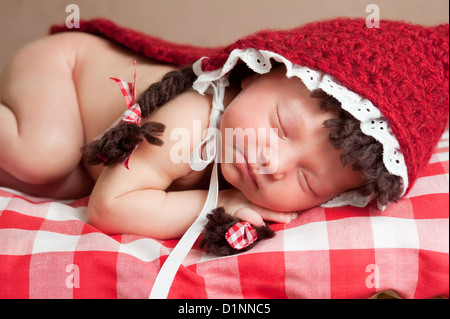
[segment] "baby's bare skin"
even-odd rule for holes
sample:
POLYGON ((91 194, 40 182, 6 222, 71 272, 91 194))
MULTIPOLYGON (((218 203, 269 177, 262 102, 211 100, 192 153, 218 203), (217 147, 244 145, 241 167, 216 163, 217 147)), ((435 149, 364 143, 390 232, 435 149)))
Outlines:
MULTIPOLYGON (((126 109, 124 99, 116 83, 108 78, 113 77, 131 81, 133 74, 133 61, 137 61, 137 95, 141 94, 149 85, 160 80, 166 73, 175 69, 170 66, 156 64, 151 61, 98 37, 82 33, 63 33, 39 40, 22 49, 1 74, 0 85, 1 102, 7 106, 0 110, 5 117, 18 117, 19 124, 16 120, 5 123, 10 127, 2 129, 1 140, 10 145, 18 131, 24 145, 31 147, 34 141, 42 152, 29 152, 31 156, 23 159, 29 162, 39 161, 38 157, 51 154, 42 154, 45 149, 45 145, 49 138, 64 139, 68 149, 71 149, 70 163, 61 168, 59 173, 53 164, 53 169, 44 164, 39 168, 44 171, 50 169, 57 175, 53 177, 48 172, 42 177, 28 175, 16 171, 13 167, 2 167, 22 180, 35 184, 45 184, 65 176, 79 164, 81 157, 80 148, 105 131, 126 109), (29 95, 33 97, 32 103, 26 104, 29 95), (20 125, 21 117, 27 122, 20 125), (66 130, 58 130, 65 126, 66 130)), ((85 166, 91 176, 95 181, 100 174, 103 166, 85 166)), ((65 150, 61 149, 60 141, 56 140, 54 145, 60 156, 65 150)), ((198 95, 197 99, 209 99, 198 95)))
MULTIPOLYGON (((133 61, 137 61, 137 93, 138 97, 150 84, 158 81, 174 67, 155 63, 108 41, 92 35, 71 32, 54 35, 37 41, 27 46, 19 52, 0 75, 0 144, 3 148, 0 154, 0 185, 17 189, 37 196, 64 198, 90 195, 88 214, 90 224, 107 233, 130 233, 164 239, 181 237, 199 214, 206 198, 210 170, 195 172, 189 167, 189 154, 201 141, 201 134, 194 133, 193 121, 199 121, 202 133, 207 127, 212 97, 191 91, 184 92, 143 120, 165 123, 162 147, 142 142, 130 158, 128 170, 123 165, 86 167, 81 161, 81 148, 110 127, 125 111, 126 105, 119 87, 109 76, 132 82, 134 70, 133 61), (172 161, 170 153, 174 147, 187 149, 181 161, 172 161), (188 139, 172 140, 169 134, 179 128, 187 130, 188 139)), ((250 191, 240 166, 230 162, 223 171, 225 177, 238 188, 219 192, 219 204, 229 213, 257 225, 264 224, 263 219, 278 222, 291 222, 293 211, 312 207, 349 188, 357 187, 361 182, 359 174, 354 174, 349 167, 344 168, 338 165, 340 152, 332 148, 328 141, 327 132, 319 123, 332 116, 319 111, 318 101, 311 98, 298 79, 290 80, 279 72, 267 77, 250 79, 243 84, 241 92, 250 90, 251 94, 242 94, 237 90, 226 90, 225 105, 230 104, 230 110, 242 110, 224 113, 224 121, 238 128, 242 120, 253 117, 252 126, 269 130, 276 128, 275 122, 267 120, 273 117, 278 104, 289 96, 302 116, 310 116, 307 122, 315 124, 304 128, 300 136, 284 137, 279 170, 261 178, 258 189, 250 191), (318 196, 305 185, 306 180, 297 178, 300 164, 310 169, 325 182, 330 190, 328 195, 318 196), (273 194, 272 189, 295 189, 303 200, 297 204, 294 197, 288 207, 275 207, 280 201, 270 201, 265 194, 273 194), (307 144, 299 137, 308 135, 308 144, 319 142, 308 158, 301 151, 307 144), (250 114, 247 106, 258 101, 258 95, 260 100, 256 106, 265 104, 257 118, 250 114), (242 193, 244 189, 258 200, 258 205, 249 201, 242 193), (316 159, 326 158, 322 166, 316 159), (326 177, 332 173, 333 179, 326 177)), ((318 188, 320 182, 315 182, 314 188, 318 188)))

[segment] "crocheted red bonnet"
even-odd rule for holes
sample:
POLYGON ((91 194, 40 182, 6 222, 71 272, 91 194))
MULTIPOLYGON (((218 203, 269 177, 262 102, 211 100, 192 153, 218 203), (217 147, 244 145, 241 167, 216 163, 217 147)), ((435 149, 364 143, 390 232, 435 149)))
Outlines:
MULTIPOLYGON (((110 21, 102 19, 81 22, 80 28, 71 30, 90 32, 118 42, 136 52, 155 60, 176 65, 188 65, 193 63, 198 78, 193 87, 202 93, 219 80, 226 78, 230 70, 241 60, 257 73, 265 73, 270 71, 272 59, 285 64, 288 76, 298 76, 310 90, 321 89, 341 102, 342 107, 361 122, 361 131, 377 139, 383 146, 383 161, 389 173, 402 177, 404 186, 403 194, 407 193, 430 158, 433 149, 445 129, 449 106, 449 24, 432 27, 427 27, 401 22, 380 20, 380 28, 367 28, 364 19, 351 19, 342 18, 312 23, 287 31, 263 31, 243 38, 226 47, 206 48, 176 44, 129 29, 120 27, 110 21)), ((56 26, 51 28, 51 33, 67 31, 65 26, 56 26)), ((350 197, 340 199, 340 203, 350 201, 350 197)))

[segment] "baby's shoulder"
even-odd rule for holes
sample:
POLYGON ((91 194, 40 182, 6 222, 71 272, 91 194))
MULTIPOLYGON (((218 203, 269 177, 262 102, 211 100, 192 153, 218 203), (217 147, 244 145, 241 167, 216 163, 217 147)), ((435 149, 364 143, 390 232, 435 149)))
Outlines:
POLYGON ((151 145, 144 140, 133 155, 130 161, 142 164, 142 169, 145 170, 144 166, 152 168, 164 173, 171 181, 192 175, 192 170, 189 164, 189 157, 191 153, 201 142, 209 123, 209 115, 211 107, 211 97, 201 95, 194 91, 188 91, 181 94, 169 102, 159 108, 147 118, 146 118, 143 123, 152 121, 164 124, 165 128, 161 138, 163 142, 162 146, 151 145))
POLYGON ((158 109, 148 120, 160 122, 165 125, 165 129, 163 139, 165 145, 165 149, 168 151, 172 161, 188 163, 190 153, 200 144, 209 124, 209 116, 212 102, 210 95, 201 95, 194 91, 186 91, 178 96, 174 99, 158 109))
POLYGON ((146 121, 158 121, 166 125, 165 136, 171 139, 183 132, 190 135, 189 136, 192 140, 193 144, 198 145, 201 141, 202 135, 209 125, 209 117, 212 103, 212 99, 210 95, 201 95, 194 91, 190 90, 181 94, 169 102, 157 109, 146 121))

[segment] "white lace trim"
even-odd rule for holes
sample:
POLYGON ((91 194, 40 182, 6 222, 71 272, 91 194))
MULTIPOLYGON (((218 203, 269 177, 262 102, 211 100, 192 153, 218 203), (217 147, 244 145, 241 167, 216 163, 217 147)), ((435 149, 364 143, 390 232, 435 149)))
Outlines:
MULTIPOLYGON (((271 59, 284 64, 287 70, 286 76, 289 78, 294 76, 300 78, 309 90, 321 89, 338 100, 344 109, 361 122, 361 131, 367 135, 373 137, 383 145, 383 161, 386 168, 393 175, 400 176, 403 180, 403 196, 408 186, 408 177, 406 164, 398 142, 391 130, 388 121, 370 101, 351 91, 342 85, 332 76, 325 73, 292 63, 281 55, 268 51, 249 48, 244 50, 236 49, 232 51, 222 68, 208 72, 201 71, 201 59, 194 64, 194 71, 198 77, 192 87, 202 94, 206 92, 213 93, 210 89, 215 85, 219 85, 219 81, 225 83, 228 77, 227 73, 234 68, 239 59, 246 63, 254 72, 261 74, 267 73, 272 69, 271 59)), ((348 191, 334 198, 321 206, 326 207, 335 207, 349 205, 360 207, 366 206, 377 195, 363 196, 355 191, 348 191)), ((379 210, 385 209, 378 203, 379 210)))

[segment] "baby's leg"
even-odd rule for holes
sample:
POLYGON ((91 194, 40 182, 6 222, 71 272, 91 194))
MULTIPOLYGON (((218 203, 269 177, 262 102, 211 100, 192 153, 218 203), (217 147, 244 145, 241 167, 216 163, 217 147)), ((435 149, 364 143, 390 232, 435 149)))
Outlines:
POLYGON ((81 156, 80 149, 84 142, 83 127, 78 106, 76 89, 72 77, 72 73, 76 60, 75 52, 68 50, 67 43, 61 43, 60 38, 55 35, 35 42, 22 49, 7 66, 0 75, 0 168, 15 178, 23 182, 31 184, 49 184, 66 178, 78 167, 81 156))
POLYGON ((0 168, 0 186, 11 188, 33 196, 57 199, 75 199, 90 195, 95 182, 93 180, 86 171, 82 165, 80 165, 63 179, 46 184, 32 184, 21 181, 0 168))

